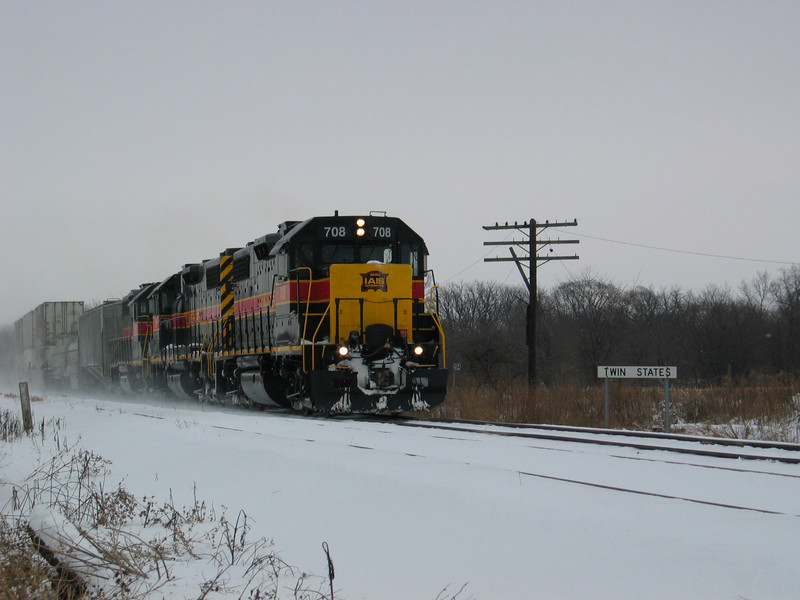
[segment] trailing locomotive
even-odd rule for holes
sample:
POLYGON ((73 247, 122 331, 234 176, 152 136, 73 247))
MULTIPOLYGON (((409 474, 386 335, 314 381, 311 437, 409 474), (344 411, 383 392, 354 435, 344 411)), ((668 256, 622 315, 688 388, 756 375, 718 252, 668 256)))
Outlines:
POLYGON ((336 215, 282 223, 276 232, 258 238, 243 248, 228 248, 215 259, 188 265, 159 283, 146 283, 126 296, 85 311, 78 321, 78 361, 84 384, 89 380, 132 393, 167 390, 182 398, 289 407, 311 413, 397 413, 432 409, 445 399, 447 379, 444 337, 433 298, 426 298, 425 286, 427 249, 422 238, 399 219, 380 214, 342 216, 336 215))

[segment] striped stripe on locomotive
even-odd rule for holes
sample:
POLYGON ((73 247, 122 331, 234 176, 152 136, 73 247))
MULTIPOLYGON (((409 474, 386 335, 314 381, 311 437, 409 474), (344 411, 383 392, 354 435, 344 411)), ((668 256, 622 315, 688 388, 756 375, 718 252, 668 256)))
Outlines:
POLYGON ((430 409, 443 402, 447 383, 444 337, 436 310, 434 285, 426 298, 427 250, 423 240, 400 219, 379 215, 345 217, 337 215, 281 224, 277 233, 266 235, 241 248, 226 249, 218 258, 186 266, 160 283, 144 284, 121 301, 121 311, 129 321, 120 338, 109 341, 107 375, 130 393, 167 388, 180 397, 288 407, 318 413, 397 413, 430 409))

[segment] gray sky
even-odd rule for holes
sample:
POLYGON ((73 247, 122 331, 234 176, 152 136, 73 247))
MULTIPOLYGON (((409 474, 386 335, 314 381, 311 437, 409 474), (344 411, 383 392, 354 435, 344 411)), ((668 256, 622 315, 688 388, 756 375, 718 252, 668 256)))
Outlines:
POLYGON ((480 229, 494 221, 578 219, 579 224, 559 234, 582 242, 555 250, 581 256, 579 261, 552 262, 539 268, 539 283, 547 288, 587 269, 618 283, 703 289, 707 284, 732 285, 800 260, 800 34, 800 2, 405 1, 401 2, 40 2, 4 0, 0 4, 0 175, 3 209, 0 323, 9 323, 43 301, 117 298, 144 281, 159 281, 186 263, 197 262, 274 230, 279 222, 339 211, 344 214, 383 210, 404 219, 427 240, 438 282, 480 279, 522 283, 512 263, 483 263, 484 241, 503 239, 504 234, 480 229))

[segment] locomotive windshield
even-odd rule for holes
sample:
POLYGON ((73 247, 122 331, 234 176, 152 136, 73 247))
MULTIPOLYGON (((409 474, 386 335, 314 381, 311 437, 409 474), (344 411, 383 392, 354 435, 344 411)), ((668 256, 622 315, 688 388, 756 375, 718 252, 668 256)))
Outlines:
POLYGON ((410 264, 414 276, 420 276, 424 270, 422 262, 422 254, 417 245, 406 243, 351 243, 341 242, 321 244, 315 248, 313 244, 307 243, 296 246, 294 254, 294 261, 295 267, 310 267, 320 274, 333 264, 362 264, 372 262, 404 264, 410 264))
POLYGON ((321 247, 321 261, 326 267, 331 264, 346 263, 366 263, 372 261, 376 261, 384 263, 389 263, 393 262, 393 244, 326 244, 321 247))

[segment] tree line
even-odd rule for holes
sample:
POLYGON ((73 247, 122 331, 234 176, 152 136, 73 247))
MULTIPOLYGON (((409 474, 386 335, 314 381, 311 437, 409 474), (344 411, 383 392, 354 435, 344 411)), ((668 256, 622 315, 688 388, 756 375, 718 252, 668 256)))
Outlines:
MULTIPOLYGON (((795 265, 774 275, 760 273, 734 290, 727 286, 710 285, 700 291, 688 291, 675 287, 657 289, 640 285, 622 286, 589 271, 547 289, 538 289, 537 348, 537 382, 552 383, 596 380, 597 365, 677 365, 682 382, 715 383, 727 378, 740 379, 755 374, 800 373, 800 266, 795 265)), ((527 377, 528 349, 525 337, 528 292, 525 287, 482 282, 449 283, 439 288, 439 309, 446 336, 449 366, 460 362, 462 371, 478 384, 494 385, 508 380, 523 380, 527 377)))
MULTIPOLYGON (((672 287, 657 289, 640 285, 622 286, 588 270, 549 289, 539 288, 537 330, 537 380, 544 384, 595 380, 597 365, 678 365, 681 382, 715 383, 727 378, 739 379, 756 373, 766 375, 781 373, 800 375, 800 264, 774 274, 760 273, 734 290, 727 286, 710 285, 698 292, 672 287)), ((526 312, 529 296, 526 287, 474 281, 447 284, 439 288, 439 310, 446 336, 448 364, 461 363, 463 373, 478 384, 495 385, 502 382, 526 380, 527 374, 526 312)), ((13 326, 0 328, 0 371, 13 371, 13 326)))

